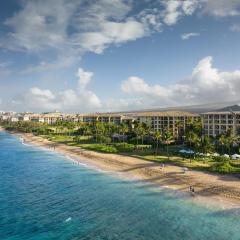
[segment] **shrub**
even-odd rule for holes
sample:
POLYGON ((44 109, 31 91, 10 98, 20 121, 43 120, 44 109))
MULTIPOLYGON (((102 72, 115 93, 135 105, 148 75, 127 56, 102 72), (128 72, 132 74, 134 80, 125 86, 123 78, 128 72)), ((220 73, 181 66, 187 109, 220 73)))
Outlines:
POLYGON ((135 147, 134 144, 122 143, 118 143, 114 145, 116 146, 115 147, 121 152, 129 152, 133 151, 135 147))
POLYGON ((211 168, 212 171, 220 173, 229 173, 234 171, 234 167, 231 166, 230 163, 227 163, 222 162, 214 164, 211 168))
POLYGON ((215 156, 217 157, 213 157, 213 160, 220 163, 229 163, 230 158, 229 158, 222 156, 215 156))
POLYGON ((118 151, 114 146, 102 144, 90 144, 86 146, 82 146, 87 149, 92 150, 103 152, 110 153, 117 153, 118 151))
POLYGON ((99 142, 104 143, 111 143, 111 138, 109 137, 104 136, 100 135, 99 135, 97 139, 98 139, 99 142))

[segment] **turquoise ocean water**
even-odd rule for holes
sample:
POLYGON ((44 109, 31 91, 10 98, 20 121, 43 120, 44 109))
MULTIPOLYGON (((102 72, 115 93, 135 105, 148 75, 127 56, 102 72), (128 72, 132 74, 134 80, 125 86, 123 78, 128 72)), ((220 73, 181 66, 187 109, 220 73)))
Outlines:
POLYGON ((153 239, 160 240, 191 240, 195 239, 210 240, 240 240, 240 217, 239 210, 225 210, 210 209, 195 205, 164 191, 155 192, 148 189, 147 185, 132 181, 128 181, 73 163, 61 155, 35 147, 22 145, 18 138, 0 131, 0 240, 47 240, 51 239, 62 240, 109 240, 117 239, 126 240, 149 240, 153 239))

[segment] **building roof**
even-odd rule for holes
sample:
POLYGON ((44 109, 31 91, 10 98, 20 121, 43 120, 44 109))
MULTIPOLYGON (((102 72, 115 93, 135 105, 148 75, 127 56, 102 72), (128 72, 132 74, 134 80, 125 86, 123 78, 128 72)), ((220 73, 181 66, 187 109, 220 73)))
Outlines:
POLYGON ((119 117, 123 116, 122 114, 114 113, 90 113, 88 114, 78 114, 79 117, 119 117))
POLYGON ((215 112, 210 112, 202 113, 202 115, 232 115, 233 113, 236 114, 240 114, 240 111, 217 111, 215 112))
POLYGON ((158 111, 160 112, 146 112, 132 113, 131 116, 136 117, 197 117, 200 115, 192 113, 188 112, 178 111, 160 111, 162 112, 158 111))

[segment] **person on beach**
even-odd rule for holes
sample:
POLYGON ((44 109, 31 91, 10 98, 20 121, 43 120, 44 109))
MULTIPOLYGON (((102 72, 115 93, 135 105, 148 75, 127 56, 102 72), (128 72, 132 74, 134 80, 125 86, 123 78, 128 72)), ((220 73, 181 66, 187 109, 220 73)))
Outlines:
POLYGON ((195 195, 195 191, 194 187, 190 186, 190 192, 192 197, 196 196, 195 195))

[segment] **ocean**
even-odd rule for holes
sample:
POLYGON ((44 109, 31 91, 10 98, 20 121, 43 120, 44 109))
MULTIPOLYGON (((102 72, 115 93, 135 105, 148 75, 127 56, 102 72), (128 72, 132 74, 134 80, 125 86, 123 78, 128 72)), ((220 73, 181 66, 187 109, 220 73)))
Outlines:
POLYGON ((76 164, 65 157, 59 154, 33 146, 25 145, 16 137, 4 132, 0 132, 0 240, 47 240, 51 239, 62 240, 111 240, 115 239, 126 240, 196 240, 240 240, 240 209, 226 210, 217 207, 211 208, 197 205, 177 195, 165 190, 154 191, 149 185, 140 182, 127 180, 117 176, 99 171, 90 167, 76 164))

